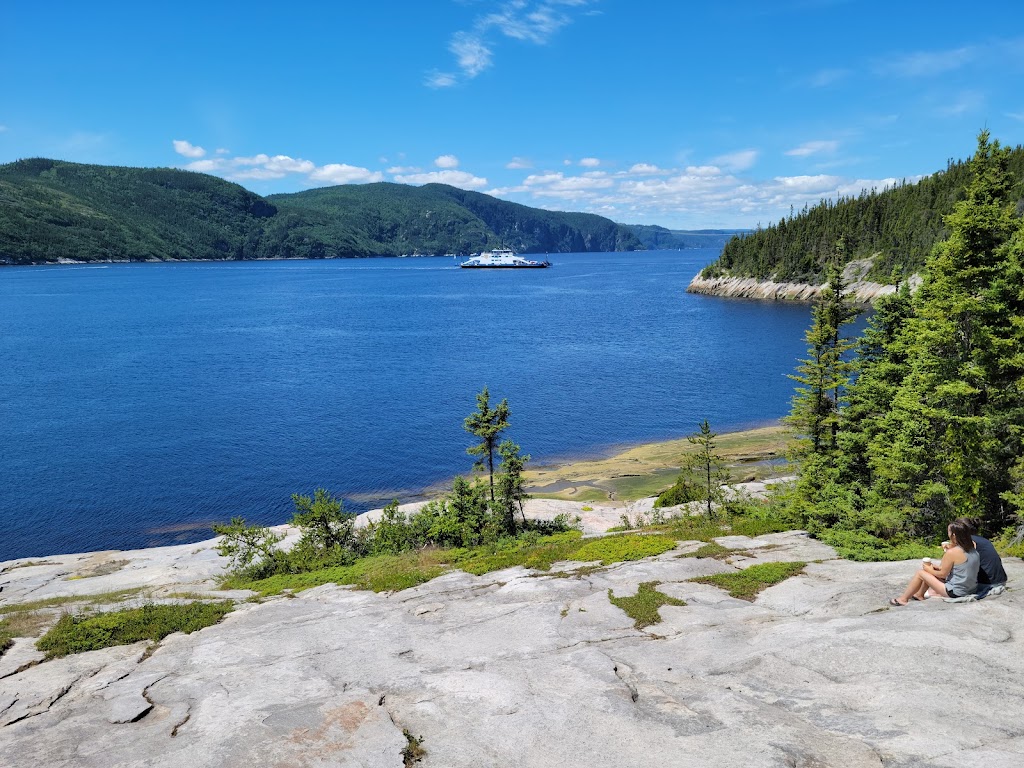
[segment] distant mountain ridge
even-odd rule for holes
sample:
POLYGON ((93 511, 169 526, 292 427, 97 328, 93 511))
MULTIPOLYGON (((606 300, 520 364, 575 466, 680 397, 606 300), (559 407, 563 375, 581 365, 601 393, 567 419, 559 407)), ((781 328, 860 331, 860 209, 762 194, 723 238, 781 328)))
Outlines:
POLYGON ((648 250, 667 250, 697 248, 715 248, 720 249, 735 236, 749 234, 753 230, 743 229, 712 229, 690 230, 673 230, 657 225, 626 224, 626 226, 648 250))
POLYGON ((329 258, 424 254, 467 253, 500 246, 527 253, 643 250, 643 246, 630 229, 598 215, 536 209, 436 183, 418 187, 388 183, 340 186, 263 197, 215 176, 174 169, 100 166, 30 158, 0 166, 0 262, 12 264, 51 263, 62 260, 93 261, 204 260, 287 258, 329 258))

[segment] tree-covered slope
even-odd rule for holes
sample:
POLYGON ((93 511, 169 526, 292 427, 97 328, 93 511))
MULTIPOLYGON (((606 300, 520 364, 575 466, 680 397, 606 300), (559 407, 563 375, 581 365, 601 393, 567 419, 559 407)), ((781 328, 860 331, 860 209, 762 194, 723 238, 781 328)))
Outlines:
MULTIPOLYGON (((736 237, 727 243, 719 260, 704 270, 704 277, 731 276, 797 282, 822 283, 826 264, 835 252, 835 246, 841 235, 846 237, 848 261, 875 256, 867 279, 888 283, 894 267, 899 267, 904 274, 918 273, 935 244, 948 236, 943 220, 965 196, 969 178, 968 163, 961 161, 948 164, 946 169, 912 184, 906 182, 885 191, 864 191, 858 197, 826 201, 749 235, 736 237)), ((1024 195, 1024 146, 1010 151, 1009 168, 1016 180, 1011 195, 1021 213, 1024 195)))
POLYGON ((749 234, 751 230, 720 229, 698 230, 673 230, 657 225, 627 224, 626 226, 640 241, 648 250, 664 250, 698 248, 721 248, 736 235, 744 235, 749 234))
POLYGON ((13 263, 35 263, 67 258, 84 260, 209 259, 254 258, 262 222, 276 214, 276 209, 260 197, 239 186, 211 176, 167 169, 144 169, 75 164, 34 158, 0 166, 0 258, 13 263))
POLYGON ((643 247, 628 230, 600 216, 539 210, 439 184, 416 187, 387 183, 331 187, 264 199, 240 186, 209 175, 170 169, 147 169, 86 165, 34 158, 0 166, 0 261, 14 264, 53 262, 63 258, 79 260, 119 260, 317 258, 393 255, 404 253, 466 253, 500 245, 524 252, 631 250, 643 247))
POLYGON ((390 254, 417 252, 431 254, 468 253, 491 247, 503 246, 525 253, 607 251, 641 249, 641 244, 627 229, 605 218, 591 214, 547 211, 500 200, 487 195, 440 184, 430 184, 418 187, 383 182, 374 184, 335 186, 287 195, 273 195, 267 198, 283 212, 304 217, 307 223, 303 229, 312 237, 329 240, 338 230, 352 233, 373 253, 390 254))

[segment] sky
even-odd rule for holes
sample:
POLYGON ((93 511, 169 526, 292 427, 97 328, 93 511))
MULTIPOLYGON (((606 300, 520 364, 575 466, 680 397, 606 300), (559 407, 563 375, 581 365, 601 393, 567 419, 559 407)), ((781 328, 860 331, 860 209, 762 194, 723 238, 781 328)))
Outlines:
POLYGON ((536 207, 597 213, 618 221, 681 228, 743 228, 767 224, 817 201, 919 178, 971 154, 982 127, 1006 145, 1024 143, 1024 3, 996 0, 977 7, 959 1, 783 0, 696 2, 678 0, 335 0, 329 3, 201 2, 149 3, 6 0, 0 7, 0 163, 33 156, 112 165, 176 167, 215 174, 264 195, 344 183, 446 183, 536 207))

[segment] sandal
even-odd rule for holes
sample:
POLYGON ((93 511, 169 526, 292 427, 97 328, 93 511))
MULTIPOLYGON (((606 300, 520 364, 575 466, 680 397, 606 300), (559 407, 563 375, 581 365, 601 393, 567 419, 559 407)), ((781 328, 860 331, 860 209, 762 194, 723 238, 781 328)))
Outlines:
POLYGON ((890 599, 889 604, 896 607, 904 607, 907 605, 904 603, 900 603, 896 597, 890 599))
POLYGON ((911 597, 912 600, 917 601, 923 602, 927 599, 916 595, 911 597))

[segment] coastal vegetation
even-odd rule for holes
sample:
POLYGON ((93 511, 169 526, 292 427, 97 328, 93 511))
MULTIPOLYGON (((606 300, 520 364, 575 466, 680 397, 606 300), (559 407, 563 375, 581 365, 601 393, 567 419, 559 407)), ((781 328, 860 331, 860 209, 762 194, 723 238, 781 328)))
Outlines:
POLYGON ((857 553, 856 560, 885 551, 909 557, 914 543, 944 538, 945 525, 956 516, 978 517, 984 530, 1012 541, 1024 502, 1024 275, 1024 223, 1018 205, 1019 182, 1010 173, 1019 163, 1020 151, 1004 148, 982 131, 974 158, 956 171, 967 176, 965 189, 943 221, 948 237, 934 246, 923 267, 924 285, 912 295, 903 284, 899 292, 880 301, 863 337, 855 341, 844 334, 853 313, 845 304, 838 268, 845 244, 840 241, 830 275, 831 285, 814 307, 807 359, 801 364, 789 422, 802 437, 794 449, 800 475, 786 501, 788 512, 824 541, 857 553))
POLYGON ((632 250, 643 248, 630 230, 598 215, 539 210, 439 184, 417 187, 388 183, 340 186, 264 198, 240 186, 209 175, 164 168, 135 168, 89 165, 45 159, 26 159, 0 166, 0 264, 52 263, 64 259, 83 261, 224 260, 283 258, 322 258, 461 253, 505 245, 521 252, 566 252, 632 250))
POLYGON ((656 589, 660 582, 653 581, 639 583, 637 595, 629 597, 615 597, 612 590, 608 589, 608 596, 611 603, 625 612, 630 618, 634 619, 634 628, 641 629, 661 622, 662 618, 659 612, 659 608, 664 605, 675 606, 686 606, 685 601, 666 595, 656 589))
POLYGON ((803 562, 771 562, 754 565, 736 572, 691 578, 690 581, 708 584, 725 589, 732 597, 751 601, 763 590, 802 572, 807 564, 803 562))
POLYGON ((159 605, 151 604, 136 608, 89 615, 64 614, 50 630, 36 642, 36 648, 45 652, 48 659, 119 645, 126 645, 145 640, 158 642, 171 633, 178 632, 190 633, 217 623, 234 608, 234 603, 230 601, 208 602, 196 601, 191 603, 159 605))
MULTIPOLYGON (((880 283, 891 283, 894 268, 906 277, 919 271, 937 244, 948 239, 951 233, 947 219, 959 202, 966 201, 973 173, 971 161, 950 161, 944 170, 915 182, 903 181, 886 190, 863 190, 856 196, 822 201, 751 233, 736 236, 727 243, 720 258, 703 271, 703 277, 753 277, 763 280, 822 283, 835 254, 835 243, 844 237, 847 245, 840 268, 851 260, 872 259, 865 278, 880 283)), ((1005 151, 1003 163, 1012 177, 1005 194, 1006 204, 1020 212, 1024 195, 1024 146, 1005 151)))

